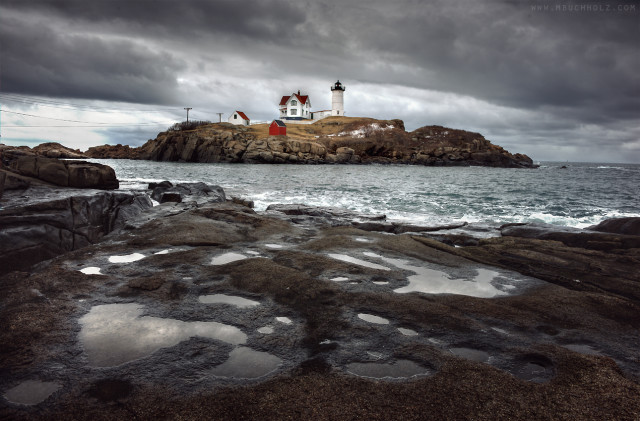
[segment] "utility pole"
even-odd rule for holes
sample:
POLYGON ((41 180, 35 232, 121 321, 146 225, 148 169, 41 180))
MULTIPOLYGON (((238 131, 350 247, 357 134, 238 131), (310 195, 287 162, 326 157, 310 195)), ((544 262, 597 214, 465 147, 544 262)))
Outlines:
POLYGON ((187 119, 186 121, 188 124, 189 120, 189 110, 193 109, 191 108, 193 107, 187 107, 183 108, 187 111, 187 119))
POLYGON ((216 113, 219 117, 219 122, 221 122, 221 116, 224 114, 222 113, 216 113))

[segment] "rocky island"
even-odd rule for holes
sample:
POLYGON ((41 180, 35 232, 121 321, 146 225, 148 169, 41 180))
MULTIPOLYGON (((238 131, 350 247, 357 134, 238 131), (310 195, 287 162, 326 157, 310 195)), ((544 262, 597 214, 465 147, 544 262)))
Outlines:
MULTIPOLYGON (((456 226, 420 227, 387 222, 384 215, 361 215, 342 209, 278 204, 259 214, 245 201, 228 198, 222 188, 198 183, 152 185, 147 193, 113 191, 108 169, 94 167, 76 178, 73 168, 37 154, 3 151, 3 173, 30 185, 7 190, 0 201, 0 286, 0 419, 258 419, 265 420, 420 419, 636 420, 640 412, 640 364, 637 341, 640 336, 640 218, 617 219, 583 230, 532 224, 507 224, 488 238, 475 238, 455 231, 456 226), (31 177, 16 172, 31 169, 31 177)), ((161 156, 177 158, 168 146, 161 156)))
POLYGON ((437 126, 426 126, 410 132, 406 132, 402 120, 377 120, 369 118, 329 117, 310 124, 287 124, 287 136, 269 136, 268 125, 235 126, 228 123, 206 124, 191 130, 171 130, 163 132, 139 148, 120 145, 106 145, 89 148, 85 155, 92 158, 142 159, 160 161, 201 162, 207 163, 224 162, 238 163, 309 164, 403 164, 441 166, 477 165, 497 167, 533 168, 534 164, 528 156, 520 154, 512 154, 487 140, 481 134, 437 126))

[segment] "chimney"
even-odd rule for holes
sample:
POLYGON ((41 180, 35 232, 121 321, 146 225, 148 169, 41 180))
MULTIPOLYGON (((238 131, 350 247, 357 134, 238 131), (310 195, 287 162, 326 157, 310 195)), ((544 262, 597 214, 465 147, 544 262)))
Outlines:
POLYGON ((298 90, 298 95, 300 95, 300 90, 298 90))

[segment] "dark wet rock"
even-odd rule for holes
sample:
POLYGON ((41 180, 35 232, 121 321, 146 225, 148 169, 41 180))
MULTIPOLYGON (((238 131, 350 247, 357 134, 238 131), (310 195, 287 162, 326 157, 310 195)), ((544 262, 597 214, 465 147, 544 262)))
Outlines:
MULTIPOLYGON (((342 208, 326 207, 310 206, 302 204, 272 204, 267 207, 267 211, 279 213, 292 216, 299 216, 308 217, 316 223, 323 223, 331 225, 341 225, 350 224, 354 221, 362 220, 369 221, 378 221, 386 219, 386 215, 374 215, 364 214, 342 208)), ((293 219, 298 223, 306 221, 308 219, 293 219)))
POLYGON ((501 230, 504 237, 483 239, 475 246, 460 248, 452 248, 429 239, 414 237, 418 241, 476 261, 496 266, 507 268, 575 290, 614 294, 640 304, 640 291, 637 287, 640 282, 640 273, 637 269, 640 265, 640 242, 637 236, 604 233, 575 229, 561 229, 550 226, 533 224, 504 226, 501 230))
POLYGON ((148 185, 148 189, 153 190, 156 188, 160 187, 161 188, 169 188, 173 187, 173 184, 169 181, 165 181, 167 180, 158 183, 154 182, 149 183, 148 185))
POLYGON ((4 172, 0 172, 0 199, 1 199, 4 192, 5 186, 6 177, 6 173, 4 172))
POLYGON ((640 217, 625 217, 623 218, 618 218, 608 219, 596 225, 589 227, 586 229, 595 231, 619 234, 640 236, 640 217))
MULTIPOLYGON (((509 224, 501 227, 501 232, 503 236, 559 241, 567 246, 606 251, 617 249, 631 249, 640 247, 640 237, 617 234, 595 232, 576 228, 562 227, 546 224, 532 223, 530 224, 509 224)), ((635 222, 627 222, 630 226, 635 222)))
POLYGON ((231 200, 234 203, 242 205, 248 207, 252 209, 254 208, 254 202, 250 200, 245 199, 236 197, 231 197, 230 201, 231 200))
MULTIPOLYGON (((0 317, 0 338, 0 393, 29 376, 58 379, 63 388, 37 407, 37 416, 44 419, 84 418, 89 419, 165 418, 206 419, 422 419, 429 413, 443 419, 634 419, 629 416, 640 412, 640 366, 635 353, 640 327, 640 306, 637 295, 637 249, 592 250, 569 245, 557 240, 510 236, 477 240, 476 246, 452 247, 425 236, 364 231, 349 224, 338 228, 326 223, 332 213, 319 213, 322 217, 271 212, 258 213, 245 206, 228 201, 215 203, 164 203, 130 220, 125 230, 113 232, 98 243, 50 260, 26 272, 14 272, 1 276, 0 317), (79 320, 110 303, 142 308, 136 320, 147 323, 149 336, 184 332, 183 327, 219 323, 241 331, 247 340, 236 345, 196 334, 177 343, 109 367, 90 366, 79 320), (463 278, 470 282, 482 272, 493 276, 492 285, 509 285, 494 299, 455 293, 394 292, 409 285, 409 278, 426 268, 451 283, 463 278), (279 362, 275 370, 256 378, 233 377, 232 359, 239 355, 279 362), (260 303, 248 308, 199 301, 199 296, 221 294, 245 298, 260 303), (394 377, 393 366, 409 377, 417 366, 422 369, 415 378, 373 380, 350 373, 394 377), (567 347, 573 344, 590 344, 599 354, 588 356, 567 347), (128 263, 111 262, 110 257, 138 253, 144 258, 128 263), (245 257, 216 265, 212 260, 230 252, 245 257), (79 272, 86 267, 100 267, 102 275, 90 275, 79 272), (361 314, 386 319, 386 324, 369 323, 361 314), (168 333, 159 330, 167 319, 176 329, 168 333), (291 222, 291 218, 308 218, 304 227, 291 222), (351 262, 334 257, 351 256, 351 262)), ((136 335, 129 323, 118 325, 120 346, 143 344, 148 335, 136 335)), ((15 405, 0 406, 0 418, 27 418, 32 414, 15 405)), ((99 344, 108 350, 112 344, 105 340, 99 344)))
POLYGON ((46 188, 31 188, 25 192, 26 196, 10 196, 0 214, 0 272, 5 273, 14 270, 23 270, 38 262, 49 259, 60 254, 83 247, 96 242, 113 230, 123 227, 126 220, 138 214, 143 210, 151 206, 151 202, 146 195, 124 192, 107 192, 95 191, 88 194, 84 191, 74 190, 56 191, 46 188))
POLYGON ((468 223, 464 222, 458 224, 454 224, 439 226, 420 226, 409 224, 385 222, 356 222, 358 221, 352 223, 356 228, 373 232, 383 232, 396 234, 409 233, 431 232, 455 229, 463 227, 468 223))
POLYGON ((202 182, 194 183, 182 183, 174 186, 168 185, 164 182, 154 188, 150 197, 160 203, 169 202, 174 202, 178 203, 187 200, 193 200, 197 202, 222 202, 226 200, 224 190, 219 186, 211 186, 202 182))
POLYGON ((63 187, 109 189, 117 189, 119 184, 114 171, 111 167, 101 164, 82 161, 66 161, 37 155, 31 151, 14 148, 4 148, 0 149, 3 169, 9 171, 26 178, 31 178, 46 183, 63 187))
POLYGON ((119 400, 128 397, 133 390, 133 386, 130 381, 119 379, 103 379, 95 382, 89 391, 89 395, 103 402, 110 402, 119 400))
POLYGON ((158 195, 156 195, 158 203, 162 203, 171 202, 178 203, 182 202, 182 197, 180 193, 176 192, 163 192, 158 195))

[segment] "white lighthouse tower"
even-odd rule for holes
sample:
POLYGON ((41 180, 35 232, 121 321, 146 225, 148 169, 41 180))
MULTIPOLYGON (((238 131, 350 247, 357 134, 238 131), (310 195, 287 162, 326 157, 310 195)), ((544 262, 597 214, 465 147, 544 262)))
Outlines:
POLYGON ((331 87, 332 95, 332 103, 331 116, 344 116, 344 99, 343 101, 344 92, 346 88, 341 84, 339 80, 331 87))

